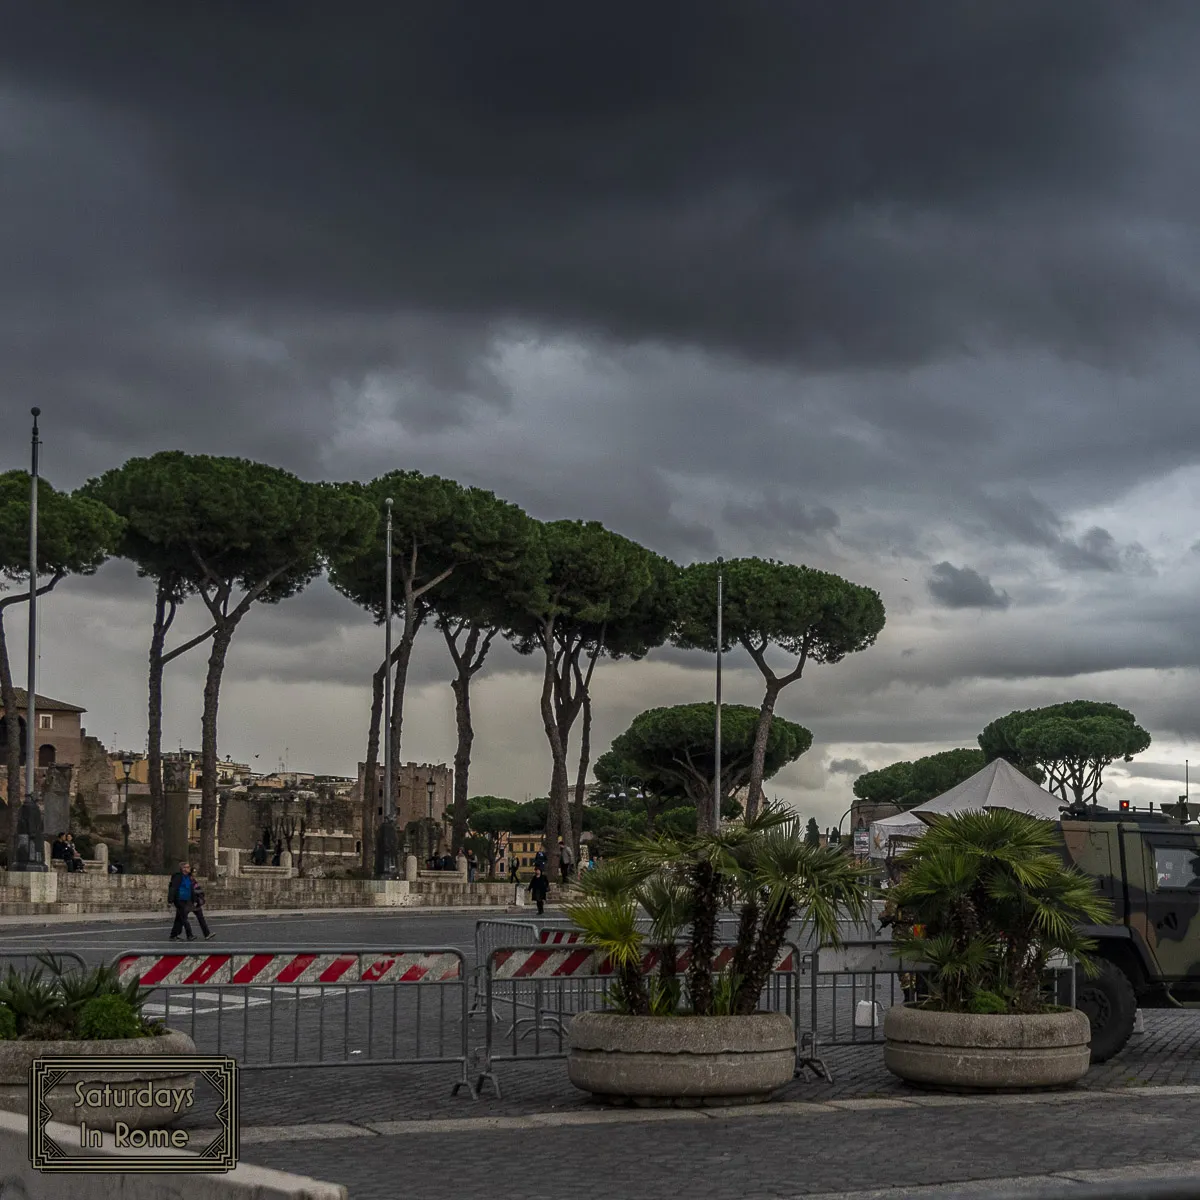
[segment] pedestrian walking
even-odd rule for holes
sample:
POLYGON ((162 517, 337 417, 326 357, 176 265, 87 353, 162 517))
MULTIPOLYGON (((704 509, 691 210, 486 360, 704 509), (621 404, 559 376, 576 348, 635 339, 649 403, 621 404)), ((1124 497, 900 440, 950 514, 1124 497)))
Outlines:
POLYGON ((466 857, 468 884, 474 884, 476 879, 478 863, 473 851, 468 850, 466 857))
POLYGON ((190 863, 182 862, 177 872, 172 875, 169 883, 168 902, 175 907, 175 918, 169 939, 173 941, 180 940, 181 934, 186 934, 186 941, 196 940, 190 925, 189 916, 194 913, 201 931, 207 941, 215 936, 209 928, 203 913, 204 892, 192 875, 190 863))
POLYGON ((575 858, 571 846, 560 837, 558 846, 560 871, 563 884, 567 884, 575 863, 575 858))
POLYGON ((534 875, 529 887, 529 891, 536 904, 538 914, 543 916, 545 903, 549 890, 549 882, 541 868, 535 866, 534 875))
POLYGON ((535 854, 533 864, 535 868, 540 868, 544 873, 547 867, 547 856, 544 848, 539 848, 535 854))

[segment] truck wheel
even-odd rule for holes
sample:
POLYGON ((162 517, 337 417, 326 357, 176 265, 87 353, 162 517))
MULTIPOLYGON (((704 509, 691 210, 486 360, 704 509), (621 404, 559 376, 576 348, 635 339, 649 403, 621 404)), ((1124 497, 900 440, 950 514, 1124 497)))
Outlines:
POLYGON ((1124 1047, 1132 1035, 1137 1007, 1137 1001, 1132 985, 1123 971, 1111 962, 1101 960, 1099 974, 1089 978, 1080 967, 1076 969, 1076 1007, 1088 1016, 1091 1026, 1091 1062, 1096 1063, 1106 1062, 1124 1047))

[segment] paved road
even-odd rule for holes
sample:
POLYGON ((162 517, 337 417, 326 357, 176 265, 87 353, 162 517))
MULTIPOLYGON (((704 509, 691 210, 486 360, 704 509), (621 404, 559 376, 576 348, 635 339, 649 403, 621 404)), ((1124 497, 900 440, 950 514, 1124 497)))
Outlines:
MULTIPOLYGON (((210 913, 210 925, 217 936, 211 947, 253 949, 292 946, 326 946, 333 950, 347 944, 394 948, 401 946, 456 946, 473 955, 476 913, 422 914, 396 910, 369 910, 343 914, 312 913, 301 916, 273 915, 224 917, 218 912, 210 913)), ((149 947, 172 949, 167 940, 173 915, 165 906, 162 921, 102 921, 55 924, 34 928, 20 924, 0 927, 0 952, 30 951, 45 948, 78 953, 89 963, 111 958, 125 950, 149 947)))

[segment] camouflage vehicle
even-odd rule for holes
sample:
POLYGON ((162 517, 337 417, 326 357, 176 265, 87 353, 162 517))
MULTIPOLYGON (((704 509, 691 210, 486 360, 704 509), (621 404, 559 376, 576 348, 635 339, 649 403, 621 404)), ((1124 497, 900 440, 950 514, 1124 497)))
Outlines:
POLYGON ((1079 870, 1095 878, 1113 910, 1113 923, 1083 930, 1096 941, 1101 970, 1093 979, 1077 968, 1075 1003, 1092 1021, 1092 1061, 1104 1062, 1122 1049, 1133 1031, 1136 1009, 1200 1007, 1200 825, 1189 825, 1164 813, 1137 813, 1086 806, 1064 809, 1061 825, 1067 857, 1079 870))

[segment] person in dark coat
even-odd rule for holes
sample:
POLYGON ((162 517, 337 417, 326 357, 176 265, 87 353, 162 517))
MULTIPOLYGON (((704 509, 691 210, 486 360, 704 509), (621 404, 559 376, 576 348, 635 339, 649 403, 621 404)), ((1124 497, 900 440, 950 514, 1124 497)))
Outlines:
POLYGON ((251 864, 257 866, 263 866, 267 865, 268 852, 264 842, 261 839, 256 845, 251 855, 251 864))
POLYGON ((172 875, 169 883, 168 902, 174 906, 176 915, 169 940, 178 940, 184 932, 188 941, 196 940, 190 925, 189 917, 193 912, 206 940, 211 940, 215 935, 210 931, 203 913, 203 892, 192 875, 190 863, 182 862, 177 872, 172 875))
POLYGON ((283 843, 281 839, 276 841, 271 865, 276 866, 280 866, 283 849, 283 843))
POLYGON ((534 875, 529 887, 530 893, 536 904, 538 914, 543 916, 545 903, 549 890, 549 882, 541 867, 534 867, 534 875))

